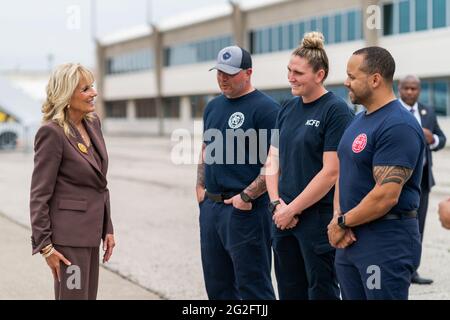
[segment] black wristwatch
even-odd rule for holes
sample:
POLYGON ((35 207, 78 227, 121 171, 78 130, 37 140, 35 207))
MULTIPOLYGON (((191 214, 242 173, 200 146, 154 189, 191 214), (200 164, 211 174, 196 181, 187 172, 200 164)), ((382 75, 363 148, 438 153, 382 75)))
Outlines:
POLYGON ((346 229, 348 228, 346 224, 345 223, 345 215, 340 215, 337 219, 337 223, 342 229, 346 229))
POLYGON ((269 212, 272 214, 273 214, 276 208, 276 206, 280 204, 281 203, 280 200, 275 200, 270 202, 269 201, 268 208, 269 212))
POLYGON ((246 194, 243 190, 240 194, 241 199, 245 202, 248 203, 252 202, 255 199, 253 199, 247 194, 246 194))

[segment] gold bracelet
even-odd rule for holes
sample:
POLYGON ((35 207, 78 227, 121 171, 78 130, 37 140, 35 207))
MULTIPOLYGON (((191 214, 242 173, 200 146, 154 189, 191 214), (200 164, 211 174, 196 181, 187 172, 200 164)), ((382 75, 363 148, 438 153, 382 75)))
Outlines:
POLYGON ((42 249, 41 254, 47 254, 45 253, 51 252, 49 251, 53 248, 47 248, 49 249, 43 250, 42 249))
POLYGON ((55 251, 56 250, 52 247, 50 251, 49 252, 42 255, 44 258, 47 258, 51 256, 55 251))
POLYGON ((47 250, 48 249, 52 247, 53 247, 52 243, 49 244, 41 249, 41 251, 47 250))
POLYGON ((50 250, 54 247, 52 246, 54 245, 50 244, 48 245, 42 249, 41 249, 40 253, 42 254, 46 254, 46 253, 50 252, 50 250))

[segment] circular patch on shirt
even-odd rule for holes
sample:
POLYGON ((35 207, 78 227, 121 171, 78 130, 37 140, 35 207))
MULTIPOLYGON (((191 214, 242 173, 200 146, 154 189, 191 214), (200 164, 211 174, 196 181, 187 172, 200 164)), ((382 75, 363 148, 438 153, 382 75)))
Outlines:
POLYGON ((234 112, 230 117, 228 121, 228 124, 230 128, 235 129, 240 128, 243 124, 245 120, 245 117, 243 113, 239 112, 234 112))
POLYGON ((365 148, 367 144, 367 135, 363 133, 363 134, 358 135, 353 142, 352 146, 352 150, 354 153, 358 153, 362 152, 365 148))

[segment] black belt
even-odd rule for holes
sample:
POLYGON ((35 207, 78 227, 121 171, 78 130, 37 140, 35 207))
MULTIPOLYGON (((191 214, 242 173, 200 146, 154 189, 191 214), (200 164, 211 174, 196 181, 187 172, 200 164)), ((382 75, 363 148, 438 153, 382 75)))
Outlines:
POLYGON ((417 211, 415 210, 411 210, 413 211, 407 211, 399 212, 401 211, 393 212, 389 212, 378 220, 395 220, 413 218, 417 218, 417 211))
POLYGON ((227 192, 223 192, 219 194, 209 193, 211 192, 206 191, 205 196, 212 201, 217 202, 225 202, 223 201, 231 198, 240 193, 241 192, 232 192, 234 191, 227 192))

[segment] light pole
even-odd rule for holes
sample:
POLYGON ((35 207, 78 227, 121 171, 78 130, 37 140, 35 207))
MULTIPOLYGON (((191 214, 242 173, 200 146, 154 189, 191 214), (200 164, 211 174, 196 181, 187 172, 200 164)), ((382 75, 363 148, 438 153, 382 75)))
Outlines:
POLYGON ((146 3, 146 15, 147 23, 148 25, 152 25, 153 21, 152 2, 152 0, 147 0, 146 3))
POLYGON ((97 16, 97 1, 95 0, 90 0, 90 7, 91 15, 90 13, 91 21, 91 26, 90 30, 91 32, 91 36, 94 42, 98 41, 97 40, 97 20, 96 22, 97 16))
MULTIPOLYGON (((95 65, 96 84, 98 95, 96 101, 97 110, 96 111, 100 118, 102 119, 106 116, 105 107, 103 99, 103 85, 105 73, 103 68, 105 67, 103 49, 97 35, 97 0, 90 0, 90 13, 91 23, 90 28, 91 38, 94 45, 95 65)), ((106 125, 104 130, 108 130, 106 125)))
POLYGON ((164 109, 162 95, 162 86, 161 84, 162 80, 163 58, 162 41, 161 34, 158 28, 155 24, 153 20, 153 11, 152 0, 146 0, 146 15, 147 23, 152 31, 153 45, 151 46, 154 51, 154 63, 156 86, 156 91, 155 104, 157 113, 158 123, 158 135, 164 135, 164 109))

